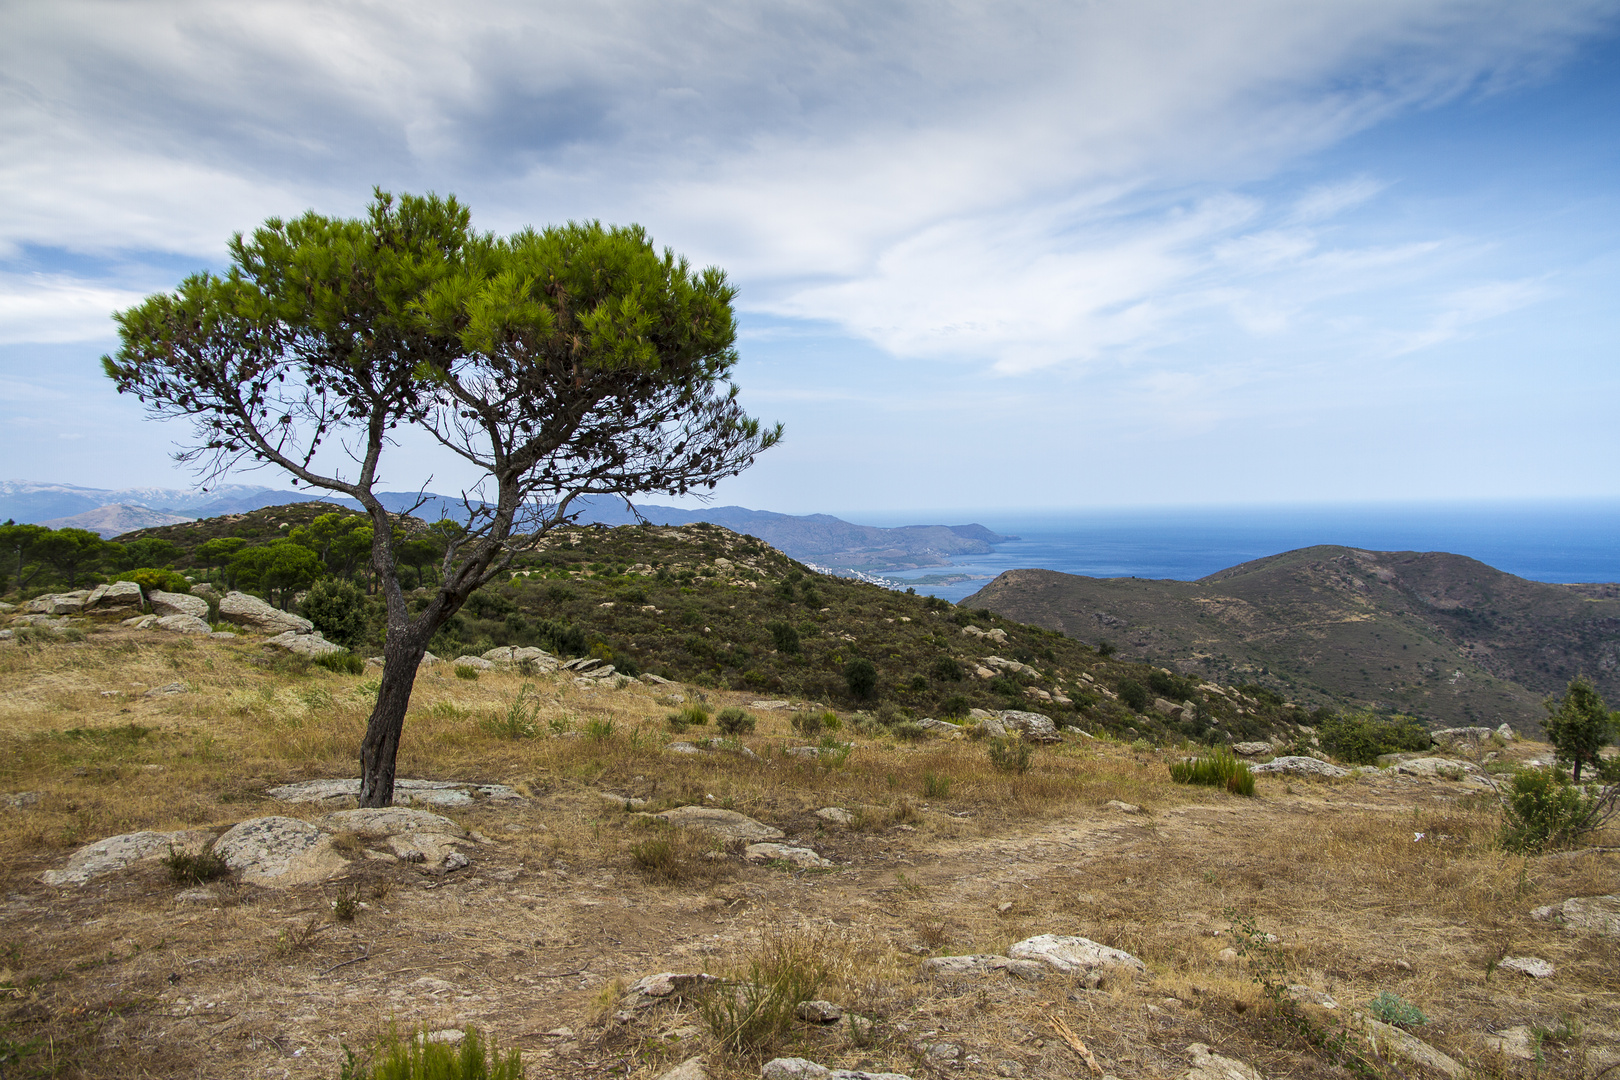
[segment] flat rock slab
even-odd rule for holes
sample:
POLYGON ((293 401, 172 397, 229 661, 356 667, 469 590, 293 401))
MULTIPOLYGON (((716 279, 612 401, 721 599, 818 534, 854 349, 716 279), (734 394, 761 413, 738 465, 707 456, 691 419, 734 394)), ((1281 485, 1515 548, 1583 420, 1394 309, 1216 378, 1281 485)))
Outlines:
POLYGON ((1253 774, 1281 774, 1335 778, 1349 776, 1349 770, 1314 758, 1299 756, 1285 756, 1276 758, 1269 762, 1249 767, 1253 774))
POLYGON ((1552 921, 1570 930, 1590 930, 1606 936, 1620 936, 1620 895, 1603 895, 1598 896, 1570 898, 1559 904, 1538 908, 1531 912, 1531 917, 1539 921, 1552 921))
POLYGON ((703 806, 685 806, 651 815, 672 825, 699 830, 727 841, 745 841, 751 843, 779 839, 785 835, 782 831, 734 811, 703 806))
POLYGON ((743 856, 749 862, 765 862, 775 860, 782 860, 802 868, 815 868, 830 867, 834 865, 831 861, 824 858, 811 849, 770 842, 748 844, 743 856))
POLYGON ((627 989, 624 1000, 627 1004, 635 998, 660 1000, 671 999, 701 992, 721 981, 715 976, 703 973, 662 972, 640 978, 627 989))
POLYGON ((1195 1043, 1188 1046, 1187 1051, 1192 1060, 1192 1066, 1183 1076, 1182 1080, 1262 1080, 1262 1076, 1251 1066, 1239 1060, 1217 1054, 1206 1044, 1195 1043))
POLYGON ((690 1058, 682 1062, 671 1069, 660 1074, 655 1080, 709 1080, 710 1075, 706 1068, 705 1059, 700 1056, 690 1058))
POLYGON ((237 591, 230 591, 219 602, 219 612, 222 619, 240 624, 262 633, 277 634, 287 631, 306 635, 314 629, 313 623, 306 619, 280 610, 257 598, 237 591))
POLYGON ((1232 744, 1232 749, 1235 755, 1245 757, 1253 757, 1270 753, 1272 748, 1270 743, 1259 741, 1245 741, 1232 744))
POLYGON ((1016 959, 999 955, 963 955, 930 958, 922 964, 923 973, 939 976, 977 976, 998 973, 1005 973, 1014 977, 1033 981, 1043 979, 1050 970, 1047 965, 1036 960, 1016 959))
POLYGON ((325 815, 315 824, 331 832, 351 831, 358 833, 390 836, 419 832, 440 834, 464 838, 468 832, 451 819, 425 811, 395 806, 397 807, 342 810, 325 815))
POLYGON ((264 646, 284 649, 295 654, 313 658, 332 653, 344 651, 343 647, 329 641, 317 632, 309 631, 289 630, 265 640, 264 646))
POLYGON ((1376 1055, 1432 1070, 1454 1080, 1462 1080, 1469 1072, 1456 1061, 1434 1047, 1404 1030, 1371 1018, 1363 1018, 1367 1040, 1376 1055))
POLYGON ((855 821, 855 815, 843 808, 837 807, 825 807, 815 811, 815 817, 833 824, 847 825, 855 821))
POLYGON ((151 628, 177 633, 208 635, 212 634, 212 626, 202 618, 183 613, 179 613, 157 617, 151 628))
POLYGON ((873 1073, 856 1070, 830 1070, 821 1065, 802 1058, 777 1058, 766 1063, 761 1070, 761 1080, 912 1080, 908 1075, 893 1073, 873 1073))
MULTIPOLYGON (((397 779, 395 783, 395 804, 406 806, 417 804, 444 807, 466 806, 482 801, 523 802, 522 796, 509 786, 456 781, 437 781, 397 779)), ((271 798, 286 802, 358 803, 360 779, 331 779, 307 781, 268 789, 266 794, 271 798)))
POLYGON ((166 855, 170 848, 193 850, 199 849, 207 834, 186 831, 172 832, 139 831, 107 838, 82 847, 70 855, 65 868, 43 872, 39 880, 48 886, 80 886, 95 878, 121 870, 137 862, 166 855))
POLYGON ((1044 962, 1060 972, 1069 973, 1084 973, 1101 968, 1116 967, 1128 969, 1146 975, 1146 966, 1141 960, 1124 951, 1105 946, 1084 937, 1046 934, 1026 939, 1014 945, 1008 952, 1012 958, 1044 962))
POLYGON ((1549 962, 1543 959, 1534 957, 1506 957, 1497 965, 1500 970, 1520 973, 1536 979, 1551 978, 1556 972, 1556 968, 1549 962))
POLYGON ((326 879, 341 871, 348 864, 332 847, 330 834, 312 823, 282 816, 268 816, 244 821, 231 828, 214 843, 213 850, 245 883, 283 886, 326 879))
POLYGON ((1446 758, 1424 757, 1399 762, 1393 766, 1393 771, 1402 774, 1423 777, 1445 777, 1460 778, 1468 773, 1476 771, 1476 767, 1469 763, 1446 758))
POLYGON ((209 609, 208 602, 201 597, 184 593, 177 593, 154 590, 147 597, 153 613, 159 616, 188 615, 200 619, 206 619, 209 609))

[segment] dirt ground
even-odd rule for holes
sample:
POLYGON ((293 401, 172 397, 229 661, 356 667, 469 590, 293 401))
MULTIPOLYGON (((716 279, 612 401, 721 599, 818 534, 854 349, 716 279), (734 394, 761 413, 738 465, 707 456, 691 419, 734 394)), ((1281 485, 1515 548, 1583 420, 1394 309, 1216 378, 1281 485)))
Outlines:
MULTIPOLYGON (((866 738, 837 770, 783 755, 794 739, 784 714, 764 714, 747 744, 758 756, 667 753, 667 693, 581 689, 562 679, 531 680, 570 730, 514 741, 479 732, 476 719, 517 692, 517 676, 420 682, 402 774, 512 784, 526 799, 447 811, 487 841, 464 846, 471 865, 452 873, 358 857, 337 880, 288 888, 175 884, 157 860, 72 888, 39 883, 78 844, 139 828, 222 828, 252 816, 325 812, 268 800, 263 788, 286 780, 349 775, 360 680, 260 666, 248 645, 178 647, 154 637, 98 634, 79 646, 0 650, 0 736, 8 744, 3 790, 40 796, 1 811, 0 1076, 329 1077, 388 1025, 439 1030, 474 1024, 503 1047, 521 1048, 529 1077, 648 1077, 699 1053, 715 1078, 758 1076, 762 1059, 792 1053, 829 1065, 935 1076, 1091 1077, 1064 1026, 1118 1079, 1181 1076, 1198 1041, 1274 1077, 1346 1075, 1369 1068, 1334 1050, 1332 1036, 1378 993, 1397 994, 1428 1016, 1414 1032, 1479 1075, 1596 1077, 1620 1056, 1620 941, 1531 919, 1535 906, 1618 891, 1620 860, 1612 835, 1583 850, 1528 857, 1499 850, 1496 804, 1473 783, 1383 776, 1338 780, 1261 779, 1254 800, 1169 783, 1172 753, 1090 742, 1040 750, 1029 774, 998 774, 971 740, 910 745, 866 738), (719 1048, 694 999, 629 1010, 619 1000, 634 979, 661 971, 737 974, 784 942, 821 964, 821 995, 872 1024, 794 1025, 774 1045, 739 1054, 719 1048), (602 796, 648 798, 648 811, 690 802, 729 806, 774 826, 836 864, 817 871, 745 864, 737 848, 692 847, 659 879, 634 854, 658 830, 602 796), (928 956, 1003 952, 1020 939, 1042 933, 1082 935, 1141 957, 1146 977, 927 977, 920 966, 928 956), (1309 1025, 1288 1022, 1264 991, 1267 978, 1331 994, 1340 1008, 1301 1010, 1309 1025), (1507 956, 1540 956, 1558 972, 1537 980, 1495 967, 1507 956), (1488 1040, 1515 1027, 1534 1033, 1528 1060, 1488 1040), (1235 958, 1244 919, 1276 940, 1235 958), (148 699, 140 689, 175 674, 188 692, 148 699), (860 812, 852 825, 827 824, 813 812, 829 805, 860 812), (149 731, 123 745, 99 734, 130 723, 149 731), (355 918, 338 920, 333 901, 358 897, 355 918)), ((1373 1061, 1375 1072, 1422 1076, 1420 1068, 1373 1061)), ((1516 743, 1509 756, 1546 750, 1516 743)))

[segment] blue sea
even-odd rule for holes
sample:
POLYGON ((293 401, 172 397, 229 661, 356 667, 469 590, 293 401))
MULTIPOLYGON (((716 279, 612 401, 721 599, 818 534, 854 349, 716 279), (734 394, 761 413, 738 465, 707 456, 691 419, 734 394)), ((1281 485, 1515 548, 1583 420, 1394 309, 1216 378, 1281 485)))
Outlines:
POLYGON ((917 591, 959 601, 1008 568, 1039 568, 1090 576, 1193 580, 1237 564, 1307 546, 1330 544, 1385 551, 1441 551, 1466 555, 1501 570, 1533 580, 1564 583, 1620 581, 1620 501, 1217 508, 965 514, 959 510, 875 521, 870 514, 839 515, 864 524, 891 526, 923 522, 955 524, 974 522, 1019 539, 997 545, 993 554, 958 557, 952 565, 883 575, 906 583, 932 575, 965 573, 980 579, 952 584, 916 584, 917 591))

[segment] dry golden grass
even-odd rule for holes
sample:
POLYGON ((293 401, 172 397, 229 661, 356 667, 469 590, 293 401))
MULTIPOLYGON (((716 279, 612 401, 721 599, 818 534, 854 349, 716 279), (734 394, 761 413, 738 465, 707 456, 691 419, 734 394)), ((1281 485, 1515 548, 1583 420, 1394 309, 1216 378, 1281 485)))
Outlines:
MULTIPOLYGON (((297 779, 350 776, 370 702, 366 679, 268 661, 254 641, 202 642, 116 630, 74 644, 0 646, 0 791, 40 793, 38 802, 0 811, 2 1041, 40 1044, 65 1077, 335 1075, 342 1044, 359 1045, 391 1020, 442 1027, 474 1022, 526 1051, 531 1076, 580 1076, 628 1062, 636 1079, 695 1052, 709 1052, 715 1077, 758 1076, 758 1059, 718 1055, 690 1002, 614 1021, 618 991, 639 976, 664 969, 739 974, 772 950, 813 955, 825 971, 821 992, 873 1025, 792 1029, 779 1047, 835 1066, 885 1068, 917 1076, 989 1074, 1012 1061, 1028 1076, 1087 1076, 1059 1021, 1122 1080, 1177 1075, 1194 1040, 1253 1063, 1268 1077, 1345 1074, 1277 1018, 1248 961, 1228 961, 1233 912, 1275 936, 1288 979, 1331 993, 1347 1008, 1317 1021, 1324 1029, 1383 990, 1404 996, 1433 1018, 1418 1033, 1485 1075, 1595 1077, 1619 1039, 1620 959, 1617 942, 1528 920, 1529 908, 1574 896, 1614 892, 1620 862, 1611 850, 1523 857, 1499 850, 1495 806, 1459 782, 1379 779, 1314 782, 1262 779, 1257 800, 1171 784, 1163 754, 1095 741, 1039 749, 1026 774, 997 772, 980 741, 903 743, 839 734, 855 748, 841 765, 795 757, 788 713, 763 712, 742 753, 669 754, 666 742, 713 737, 712 727, 669 733, 670 695, 645 687, 581 689, 568 679, 489 672, 472 682, 430 667, 419 677, 399 759, 400 776, 509 783, 528 796, 524 806, 473 805, 450 814, 488 838, 468 870, 442 877, 364 857, 364 837, 340 837, 351 871, 339 882, 280 890, 221 885, 210 903, 183 903, 159 866, 145 863, 81 889, 49 890, 36 880, 77 845, 133 829, 220 829, 253 815, 319 813, 266 799, 265 788, 297 779), (1145 980, 923 980, 917 965, 928 954, 999 952, 1035 933, 1081 934, 1142 956, 1152 971, 1145 980), (709 840, 663 828, 603 800, 604 791, 654 810, 691 803, 729 807, 771 823, 840 865, 819 873, 750 866, 709 840), (1560 1032, 1536 1064, 1490 1051, 1479 1036, 1519 1025, 1560 1032), (494 723, 527 683, 538 706, 535 738, 504 738, 494 723), (1505 955, 1541 955, 1559 970, 1541 982, 1493 970, 1505 955), (978 1060, 959 1069, 919 1048, 944 1041, 978 1060), (646 843, 665 838, 672 849, 666 870, 649 869, 646 843), (847 827, 814 816, 827 805, 855 814, 847 827), (147 698, 145 690, 178 682, 186 692, 147 698), (1142 805, 1142 815, 1104 808, 1109 799, 1142 805), (333 917, 340 898, 353 902, 351 922, 333 917)), ((711 691, 711 706, 747 702, 711 691)))

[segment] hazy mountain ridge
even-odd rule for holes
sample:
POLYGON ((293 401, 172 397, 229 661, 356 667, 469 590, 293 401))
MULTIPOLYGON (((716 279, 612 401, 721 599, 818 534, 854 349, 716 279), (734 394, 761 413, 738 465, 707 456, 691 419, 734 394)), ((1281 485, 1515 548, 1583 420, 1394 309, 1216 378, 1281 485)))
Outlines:
POLYGON ((1152 660, 1226 682, 1260 681, 1302 700, 1347 700, 1389 706, 1449 723, 1540 724, 1543 696, 1561 691, 1575 674, 1586 674, 1610 701, 1620 702, 1620 586, 1601 584, 1567 586, 1528 581, 1463 556, 1444 553, 1380 552, 1320 545, 1233 566, 1195 582, 1092 578, 1039 570, 1008 571, 962 602, 1088 640, 1110 639, 1126 657, 1152 660))
MULTIPOLYGON (((857 525, 826 514, 794 515, 729 506, 693 510, 639 503, 635 509, 651 524, 676 525, 707 522, 763 539, 792 557, 838 568, 877 572, 949 565, 952 556, 990 552, 994 544, 1011 539, 980 525, 919 525, 891 528, 857 525)), ((248 485, 223 485, 207 492, 156 488, 100 489, 25 481, 0 481, 0 519, 90 529, 110 538, 133 531, 195 519, 239 514, 274 506, 317 501, 359 510, 358 501, 305 491, 282 490, 248 485), (141 519, 141 510, 170 520, 141 519)), ((393 513, 409 512, 428 521, 448 518, 466 521, 467 505, 458 497, 412 492, 378 492, 379 500, 393 513)), ((616 525, 636 523, 639 519, 621 500, 598 496, 576 502, 582 523, 616 525)))

